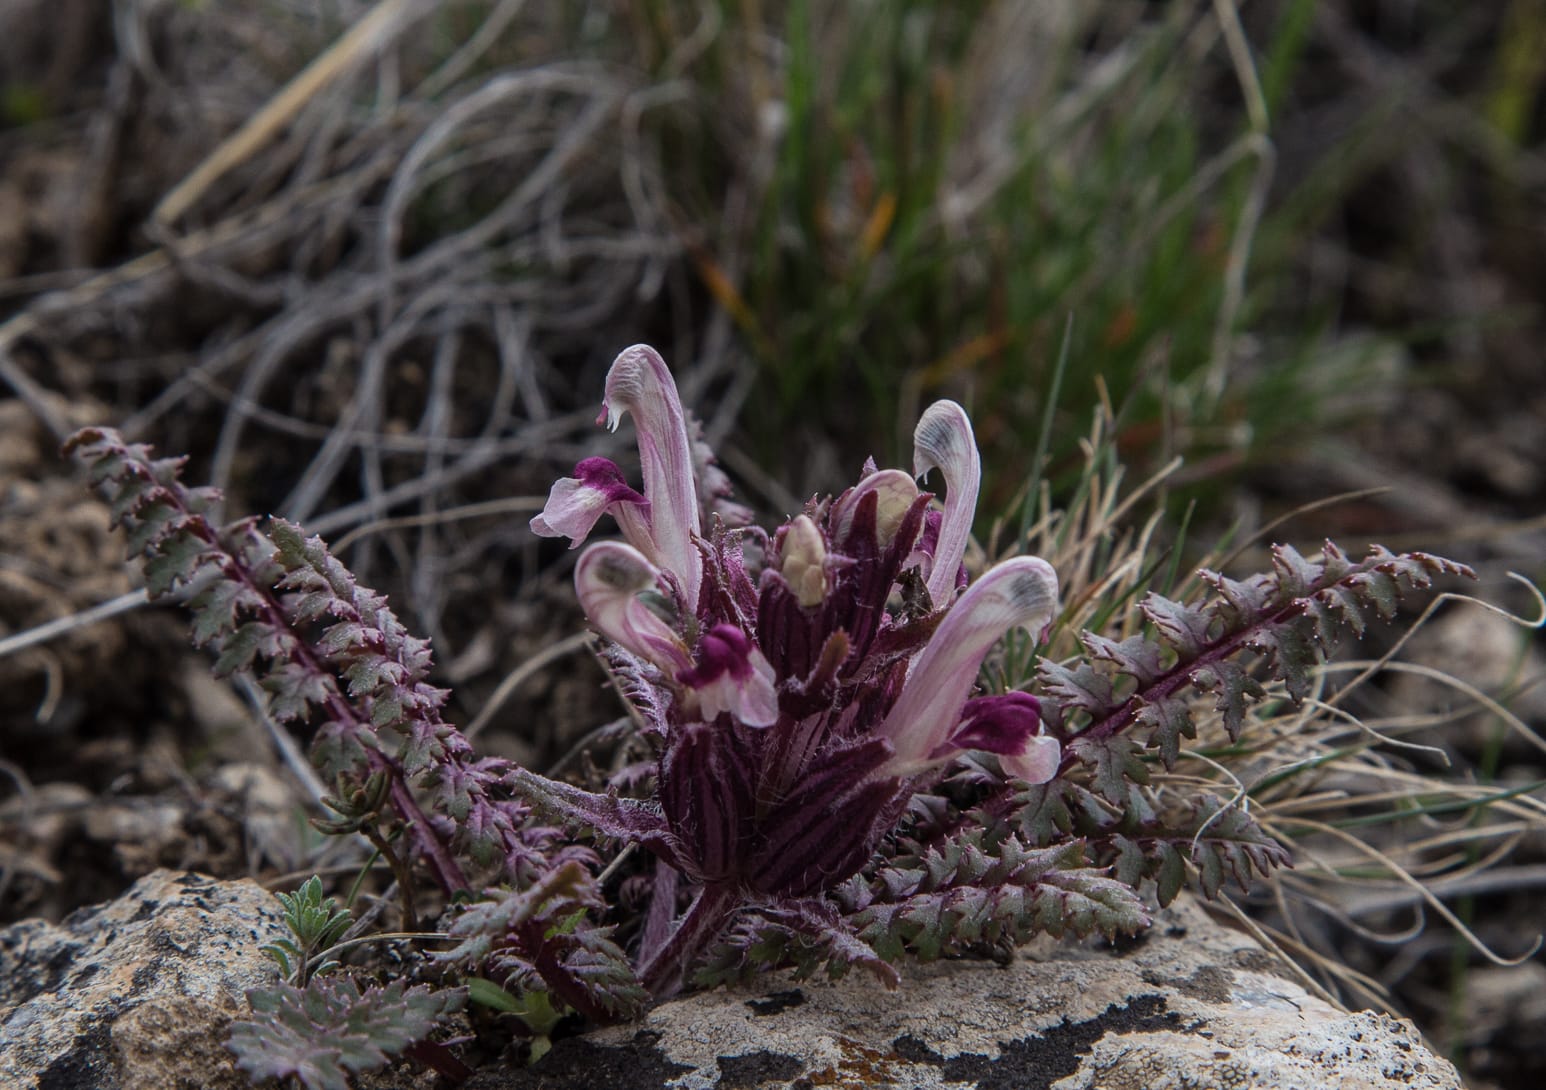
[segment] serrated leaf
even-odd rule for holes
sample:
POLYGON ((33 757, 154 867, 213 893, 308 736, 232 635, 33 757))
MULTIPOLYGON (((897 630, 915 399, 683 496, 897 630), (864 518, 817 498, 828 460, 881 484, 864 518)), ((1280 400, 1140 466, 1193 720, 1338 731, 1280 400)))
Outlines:
POLYGON ((195 566, 197 560, 208 548, 208 543, 190 533, 179 533, 168 536, 159 543, 156 554, 147 559, 143 568, 147 592, 151 598, 159 598, 171 592, 178 583, 186 579, 195 566))
POLYGON ((125 468, 126 460, 122 454, 107 450, 100 439, 91 442, 66 447, 72 454, 82 459, 90 460, 89 479, 93 485, 100 485, 115 477, 125 468))
POLYGON ((162 534, 178 529, 182 523, 183 517, 174 507, 164 504, 151 504, 136 513, 135 523, 127 531, 127 547, 131 555, 138 555, 147 551, 162 534))
POLYGON ((1254 647, 1272 653, 1277 673, 1283 678, 1290 697, 1297 703, 1309 695, 1312 687, 1311 674, 1320 661, 1316 651, 1300 623, 1289 622, 1264 628, 1252 641, 1254 647))
POLYGON ((1143 878, 1147 869, 1147 857, 1138 842, 1128 837, 1119 834, 1111 839, 1117 853, 1112 865, 1112 876, 1129 887, 1136 887, 1143 878))
POLYGON ((1104 798, 1122 808, 1128 802, 1128 783, 1145 784, 1149 783, 1149 771, 1137 751, 1137 743, 1125 735, 1119 734, 1100 739, 1075 738, 1069 745, 1069 750, 1091 769, 1091 786, 1104 798))
POLYGON ((303 990, 284 984, 247 992, 255 1019, 233 1022, 228 1044, 240 1068, 254 1080, 294 1078, 309 1090, 349 1090, 351 1076, 375 1070, 416 1042, 427 1037, 441 1019, 462 1005, 466 996, 459 990, 432 992, 424 985, 408 988, 400 980, 384 987, 368 986, 362 993, 352 980, 335 976, 313 978, 303 990))
POLYGON ((305 663, 284 662, 280 664, 262 680, 261 687, 268 692, 268 712, 277 721, 282 723, 306 719, 312 706, 321 704, 336 693, 336 685, 331 676, 319 673, 305 663))
POLYGON ((351 722, 331 720, 320 726, 313 740, 309 755, 312 763, 328 782, 336 781, 339 777, 363 774, 368 763, 368 750, 355 724, 351 722))
POLYGON ((1264 576, 1255 576, 1243 581, 1237 581, 1214 571, 1204 569, 1198 572, 1200 578, 1213 587, 1220 596, 1208 607, 1223 620, 1229 629, 1236 629, 1261 617, 1270 604, 1272 587, 1270 581, 1264 576))
POLYGON ((1341 579, 1352 569, 1352 565, 1343 551, 1332 541, 1328 539, 1323 542, 1322 557, 1322 571, 1321 580, 1323 584, 1335 582, 1341 579))
POLYGON ((1086 631, 1080 635, 1080 640, 1093 658, 1111 662, 1117 670, 1134 678, 1142 685, 1150 684, 1167 670, 1163 648, 1140 635, 1117 641, 1086 631))
POLYGON ((237 628, 225 642, 213 669, 216 677, 226 677, 238 671, 250 668, 255 658, 265 647, 272 646, 274 635, 272 626, 265 621, 249 621, 237 628))
POLYGON ((1014 822, 1021 835, 1034 845, 1044 845, 1073 831, 1073 819, 1065 799, 1065 793, 1072 785, 1065 779, 1055 779, 1045 784, 1032 786, 1015 796, 1014 822))
POLYGON ((1093 715, 1103 714, 1116 703, 1111 678, 1084 663, 1071 668, 1044 659, 1039 666, 1040 689, 1066 709, 1073 708, 1083 709, 1093 715))
POLYGON ((299 527, 285 519, 276 518, 271 521, 268 528, 268 535, 277 548, 276 558, 287 570, 308 567, 305 538, 299 527))
POLYGON ((143 505, 155 505, 163 491, 133 475, 117 481, 112 493, 108 498, 110 517, 110 525, 119 526, 138 514, 139 508, 143 505))
POLYGON ((335 657, 361 649, 369 649, 374 642, 372 631, 362 622, 355 620, 349 620, 330 626, 324 630, 317 642, 320 650, 329 657, 335 657))
POLYGON ((1289 544, 1275 544, 1271 550, 1272 562, 1278 585, 1278 599, 1283 600, 1303 597, 1317 589, 1323 576, 1321 567, 1305 558, 1289 544))
POLYGON ((623 1019, 633 1017, 642 1012, 650 998, 639 981, 625 952, 611 939, 612 929, 587 926, 574 928, 568 935, 562 964, 569 976, 580 983, 594 1000, 612 1016, 623 1019))
POLYGON ((1157 747, 1164 766, 1172 769, 1179 755, 1180 737, 1196 738, 1196 729, 1188 704, 1184 699, 1176 696, 1167 696, 1154 703, 1143 702, 1140 695, 1141 705, 1136 714, 1135 725, 1149 728, 1151 732, 1150 744, 1157 747))
POLYGON ((247 601, 251 592, 244 584, 231 580, 218 578, 188 602, 194 616, 192 643, 202 647, 235 628, 238 608, 247 601))
POLYGON ((1369 601, 1383 620, 1390 620, 1396 615, 1399 603, 1399 587, 1394 577, 1387 572, 1375 569, 1358 573, 1348 578, 1344 585, 1355 588, 1361 597, 1369 601))
POLYGON ((1200 610, 1150 592, 1139 603, 1139 608, 1156 627, 1165 641, 1185 659, 1195 658, 1209 641, 1210 618, 1200 610))
POLYGON ((1186 879, 1186 863, 1181 853, 1172 844, 1164 843, 1158 847, 1158 865, 1154 874, 1157 900, 1161 907, 1165 907, 1172 903, 1183 887, 1186 879))
POLYGON ((402 665, 378 655, 370 654, 363 657, 347 668, 344 673, 350 695, 356 697, 371 694, 380 688, 401 686, 406 679, 407 672, 402 665))
POLYGON ((1241 665, 1229 660, 1219 660, 1193 671, 1190 679, 1193 685, 1201 691, 1216 695, 1215 708, 1220 714, 1231 741, 1238 740, 1250 705, 1265 698, 1266 690, 1241 665))
POLYGON ((1192 861, 1197 871, 1200 888, 1206 898, 1213 899, 1217 897, 1227 876, 1222 855, 1216 844, 1200 842, 1193 845, 1192 852, 1192 861))
POLYGON ((1315 598, 1325 609, 1348 627, 1358 639, 1365 634, 1366 627, 1358 597, 1346 586, 1334 585, 1318 593, 1315 598))

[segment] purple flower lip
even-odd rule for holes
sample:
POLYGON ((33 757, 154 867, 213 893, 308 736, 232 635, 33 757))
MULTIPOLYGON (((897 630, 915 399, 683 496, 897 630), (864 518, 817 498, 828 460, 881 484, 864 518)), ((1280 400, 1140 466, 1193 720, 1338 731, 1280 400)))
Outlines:
POLYGON ((753 727, 768 727, 778 720, 778 708, 773 669, 761 652, 739 628, 730 624, 719 624, 703 635, 698 645, 696 666, 678 672, 675 679, 697 692, 703 719, 709 723, 728 711, 737 721, 753 727))
POLYGON ((1039 733, 1041 722, 1039 701, 1028 693, 1018 692, 969 699, 963 709, 961 724, 954 734, 931 756, 935 759, 948 759, 961 750, 977 750, 997 754, 1005 773, 1032 784, 1046 783, 1056 775, 1061 755, 1061 747, 1057 740, 1039 733))
POLYGON ((577 464, 574 477, 555 482, 544 510, 530 521, 531 530, 538 536, 571 538, 570 549, 580 545, 603 514, 612 514, 629 538, 648 536, 649 504, 644 496, 629 486, 621 470, 610 460, 600 456, 587 458, 577 464))
MULTIPOLYGON (((1010 628, 1020 626, 1037 632, 1056 615, 1057 575, 1046 561, 1033 557, 1017 557, 1003 562, 983 575, 953 605, 910 670, 901 692, 877 732, 891 740, 897 753, 880 771, 881 775, 904 777, 918 774, 943 761, 958 748, 945 745, 955 732, 984 656, 1010 628)), ((1013 720, 1001 715, 994 720, 1002 732, 1013 720)), ((1022 746, 1030 744, 1030 733, 1021 731, 1022 746)))
POLYGON ((603 458, 586 458, 576 468, 575 476, 556 481, 544 510, 529 523, 538 536, 570 537, 572 548, 584 540, 602 514, 612 514, 629 544, 655 566, 674 574, 689 611, 695 612, 702 579, 702 561, 697 542, 701 528, 691 437, 673 378, 661 357, 650 347, 636 344, 619 354, 608 373, 600 422, 615 430, 625 412, 634 416, 644 485, 642 495, 631 488, 617 466, 603 458))

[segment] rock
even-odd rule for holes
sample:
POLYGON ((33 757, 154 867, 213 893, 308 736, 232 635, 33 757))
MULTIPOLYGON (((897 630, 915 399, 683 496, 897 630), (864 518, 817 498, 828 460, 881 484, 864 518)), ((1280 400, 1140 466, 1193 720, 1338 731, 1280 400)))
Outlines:
POLYGON ((561 1042, 530 1070, 480 1071, 466 1090, 682 1090, 839 1087, 962 1088, 970 1086, 1022 1090, 1158 1090, 1213 1087, 1264 1090, 1460 1090, 1455 1067, 1428 1050, 1410 1023, 1370 1011, 1348 1014, 1309 994, 1293 975, 1247 937, 1216 924, 1196 907, 1176 907, 1162 915, 1149 933, 1121 952, 1046 939, 1026 949, 1007 968, 971 960, 905 966, 903 987, 891 993, 861 973, 839 983, 764 982, 758 988, 702 993, 660 1005, 639 1024, 617 1027, 561 1042))
POLYGON ((231 1018, 246 1011, 245 990, 273 980, 277 970, 259 948, 286 935, 278 903, 254 881, 220 881, 190 872, 159 870, 141 879, 117 901, 76 911, 57 926, 32 918, 0 931, 0 1085, 12 1090, 232 1090, 248 1085, 223 1045, 231 1018))

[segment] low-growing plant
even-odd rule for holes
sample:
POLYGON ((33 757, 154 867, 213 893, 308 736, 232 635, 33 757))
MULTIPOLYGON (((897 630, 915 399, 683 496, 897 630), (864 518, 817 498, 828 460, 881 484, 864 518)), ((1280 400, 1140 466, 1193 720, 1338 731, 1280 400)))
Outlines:
MULTIPOLYGON (((356 986, 345 970, 304 972, 336 936, 338 916, 311 882, 286 903, 296 938, 279 946, 289 982, 252 993, 254 1014, 231 1039, 245 1070, 326 1088, 424 1037, 467 995, 502 994, 539 1047, 566 1012, 593 1023, 633 1017, 649 1000, 775 968, 840 976, 857 966, 894 985, 904 958, 1005 950, 1035 934, 1115 936, 1139 931, 1189 883, 1209 898, 1290 864, 1290 848, 1260 825, 1246 794, 1201 785, 1187 798, 1153 789, 1206 719, 1235 742, 1253 727, 1259 707, 1304 700, 1321 653, 1341 632, 1393 617, 1401 592, 1468 568, 1434 556, 1374 549, 1355 560, 1328 542, 1316 559, 1276 545, 1269 572, 1241 580, 1204 570, 1204 593, 1188 601, 1125 591, 1103 602, 1103 623, 1071 640, 1056 567, 1038 556, 1010 556, 970 579, 966 561, 981 471, 970 419, 954 402, 936 402, 918 422, 912 471, 865 466, 857 484, 764 531, 735 503, 659 355, 640 345, 619 355, 605 381, 604 420, 635 419, 643 490, 606 458, 588 458, 556 486, 532 530, 580 544, 607 513, 625 539, 589 544, 576 563, 575 589, 649 758, 605 783, 563 784, 473 748, 441 715, 447 694, 429 683, 430 652, 314 538, 282 519, 210 524, 211 491, 182 485, 179 466, 102 428, 79 432, 67 446, 110 494, 153 596, 182 595, 194 615, 194 639, 218 652, 217 673, 249 672, 267 695, 269 715, 308 733, 312 760, 332 788, 330 832, 365 835, 397 878, 405 929, 416 928, 427 879, 450 946, 419 965, 423 983, 356 986), (937 469, 946 484, 942 505, 916 481, 937 469), (628 898, 617 897, 611 874, 627 867, 628 898)), ((1080 617, 1097 590, 1081 584, 1080 617)))

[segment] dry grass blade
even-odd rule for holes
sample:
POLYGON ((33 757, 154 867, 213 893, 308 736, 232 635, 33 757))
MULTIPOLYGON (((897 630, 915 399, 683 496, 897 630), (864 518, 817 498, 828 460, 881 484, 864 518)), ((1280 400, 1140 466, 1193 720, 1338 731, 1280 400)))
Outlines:
POLYGON ((152 214, 153 221, 170 225, 190 209, 216 180, 250 158, 327 85, 387 46, 391 38, 408 27, 414 6, 427 10, 424 0, 381 0, 374 9, 355 23, 345 35, 308 65, 275 97, 214 151, 185 179, 163 198, 152 214))

